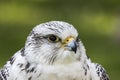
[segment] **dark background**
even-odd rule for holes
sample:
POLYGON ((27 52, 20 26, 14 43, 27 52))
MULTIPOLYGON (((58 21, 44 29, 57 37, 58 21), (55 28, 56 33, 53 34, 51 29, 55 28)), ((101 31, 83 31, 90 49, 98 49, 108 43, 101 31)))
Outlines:
POLYGON ((57 20, 69 22, 75 26, 79 32, 79 36, 82 40, 87 49, 87 53, 93 61, 99 63, 103 65, 107 71, 111 79, 112 80, 119 80, 120 70, 120 19, 120 0, 69 0, 0 0, 0 67, 2 67, 9 58, 17 51, 23 47, 25 42, 26 38, 33 27, 41 23, 53 20, 57 20))

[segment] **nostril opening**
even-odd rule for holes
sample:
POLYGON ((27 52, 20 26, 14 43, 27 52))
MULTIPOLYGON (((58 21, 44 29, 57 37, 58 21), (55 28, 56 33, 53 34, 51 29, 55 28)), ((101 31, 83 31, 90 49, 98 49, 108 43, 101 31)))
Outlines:
POLYGON ((67 42, 69 41, 68 39, 67 42))

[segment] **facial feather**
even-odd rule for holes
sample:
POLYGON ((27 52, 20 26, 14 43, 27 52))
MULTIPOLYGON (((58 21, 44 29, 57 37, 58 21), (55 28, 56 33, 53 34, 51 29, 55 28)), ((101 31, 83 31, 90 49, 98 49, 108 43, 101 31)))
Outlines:
POLYGON ((36 26, 32 31, 28 37, 26 43, 25 47, 26 51, 26 57, 27 55, 29 60, 30 58, 30 61, 38 63, 47 63, 45 64, 56 62, 54 61, 63 62, 67 61, 70 62, 76 60, 76 55, 80 54, 79 53, 75 54, 72 52, 61 47, 64 43, 64 42, 68 37, 72 37, 76 40, 78 36, 78 32, 77 31, 73 26, 67 23, 58 21, 52 21, 50 22, 41 24, 36 26), (60 39, 60 41, 58 42, 53 43, 49 41, 49 40, 45 37, 49 35, 54 35, 60 39), (30 55, 33 54, 32 56, 30 55))

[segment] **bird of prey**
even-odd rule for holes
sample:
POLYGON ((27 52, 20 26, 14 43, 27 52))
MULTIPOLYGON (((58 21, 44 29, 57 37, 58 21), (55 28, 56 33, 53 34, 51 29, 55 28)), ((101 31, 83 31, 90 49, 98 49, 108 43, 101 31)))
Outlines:
POLYGON ((87 57, 86 52, 84 46, 81 41, 78 37, 78 33, 76 29, 70 24, 66 22, 60 21, 52 21, 44 23, 43 23, 35 27, 28 36, 24 47, 13 55, 6 63, 3 68, 0 69, 0 80, 109 80, 109 78, 104 68, 100 65, 91 61, 89 57, 87 57))

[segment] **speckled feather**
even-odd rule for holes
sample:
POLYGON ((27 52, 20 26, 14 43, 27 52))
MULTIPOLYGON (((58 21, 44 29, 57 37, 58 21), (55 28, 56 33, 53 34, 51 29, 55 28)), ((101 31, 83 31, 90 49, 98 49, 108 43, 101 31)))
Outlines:
MULTIPOLYGON (((78 37, 78 33, 76 29, 70 24, 65 22, 59 21, 50 21, 50 22, 39 24, 41 25, 38 25, 34 28, 33 29, 27 38, 25 45, 22 49, 17 52, 11 57, 0 71, 0 80, 109 80, 109 78, 105 70, 101 65, 91 62, 90 58, 87 57, 86 52, 84 46, 81 41, 78 37), (75 52, 75 49, 71 49, 72 47, 67 46, 69 47, 64 46, 64 47, 60 45, 65 45, 65 42, 63 41, 70 37, 71 37, 75 39, 75 42, 76 46, 74 44, 74 48, 75 47, 77 47, 75 52), (57 42, 52 42, 48 40, 48 36, 51 35, 55 35, 60 40, 57 42)), ((73 46, 73 44, 69 43, 66 45, 71 45, 73 46)))

